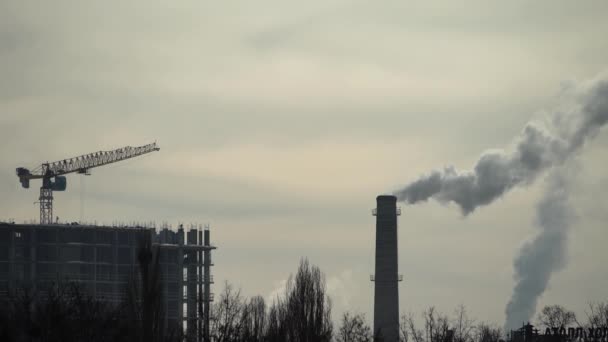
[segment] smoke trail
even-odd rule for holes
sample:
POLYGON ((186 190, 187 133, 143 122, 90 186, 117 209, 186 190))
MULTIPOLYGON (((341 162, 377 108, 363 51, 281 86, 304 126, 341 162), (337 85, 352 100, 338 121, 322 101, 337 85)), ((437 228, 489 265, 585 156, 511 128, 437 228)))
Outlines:
POLYGON ((585 142, 595 136, 599 129, 608 122, 608 73, 603 76, 571 88, 569 93, 571 102, 548 118, 546 122, 532 122, 527 124, 520 135, 515 139, 514 148, 509 151, 488 151, 482 154, 472 171, 462 172, 448 166, 442 170, 435 170, 395 192, 400 201, 413 204, 433 198, 443 203, 455 202, 466 216, 480 206, 489 204, 516 186, 524 186, 533 183, 542 172, 554 166, 560 165, 581 148, 585 142))
POLYGON ((572 179, 572 175, 567 175, 564 170, 557 169, 548 179, 546 191, 543 198, 537 207, 537 225, 540 229, 539 234, 532 240, 523 245, 518 256, 514 260, 515 277, 516 283, 511 298, 506 307, 506 313, 505 332, 517 328, 524 322, 529 321, 534 315, 539 297, 545 290, 552 274, 562 269, 566 263, 566 252, 568 232, 574 217, 573 211, 568 204, 568 179, 572 179))

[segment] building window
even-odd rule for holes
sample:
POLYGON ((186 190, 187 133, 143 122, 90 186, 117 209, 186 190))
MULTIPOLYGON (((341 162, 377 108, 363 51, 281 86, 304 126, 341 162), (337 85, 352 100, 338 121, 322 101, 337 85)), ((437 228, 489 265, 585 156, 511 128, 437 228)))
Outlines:
POLYGON ((64 264, 62 267, 62 277, 66 277, 70 280, 79 280, 81 279, 80 268, 80 264, 64 264))
POLYGON ((97 265, 97 280, 100 281, 108 281, 112 280, 113 270, 113 266, 109 265, 97 265))
POLYGON ((53 263, 37 263, 36 268, 37 266, 37 276, 42 279, 55 279, 57 278, 56 265, 53 263))
POLYGON ((80 246, 66 246, 61 249, 62 259, 65 261, 81 261, 81 250, 80 246))
POLYGON ((129 232, 125 231, 120 231, 122 232, 118 232, 118 244, 121 245, 129 245, 129 232))
POLYGON ((36 254, 36 259, 40 261, 56 261, 57 257, 56 248, 55 246, 43 245, 41 245, 37 247, 36 254))
POLYGON ((15 264, 13 265, 14 269, 14 279, 19 280, 24 280, 26 275, 26 265, 22 264, 15 264))
POLYGON ((97 243, 100 244, 113 244, 113 232, 109 231, 97 231, 97 243))
POLYGON ((7 245, 0 245, 0 261, 8 261, 9 257, 9 250, 7 245))
POLYGON ((177 301, 169 301, 168 303, 167 312, 167 316, 170 317, 177 317, 179 313, 179 302, 177 301))
POLYGON ((129 248, 119 248, 118 251, 118 263, 121 264, 131 264, 132 262, 132 256, 131 249, 129 248))
POLYGON ((127 282, 133 279, 138 275, 134 274, 134 270, 132 266, 118 266, 118 280, 123 282, 127 282))
POLYGON ((114 256, 113 249, 110 247, 97 247, 96 252, 97 253, 96 257, 96 261, 99 263, 114 263, 114 256))
POLYGON ((52 243, 56 242, 56 239, 55 230, 49 229, 40 229, 38 230, 37 231, 37 241, 41 243, 52 243))
POLYGON ((95 265, 89 264, 82 264, 84 265, 80 265, 80 275, 82 279, 89 280, 93 280, 94 278, 95 269, 95 265))
POLYGON ((25 247, 27 246, 22 246, 16 245, 14 248, 14 253, 15 259, 25 259, 29 258, 29 248, 25 247))
POLYGON ((87 262, 93 262, 94 260, 94 252, 93 248, 87 247, 82 247, 81 252, 81 260, 87 262))
POLYGON ((96 287, 97 294, 103 297, 111 297, 114 291, 113 289, 113 285, 111 284, 98 283, 97 282, 96 287))

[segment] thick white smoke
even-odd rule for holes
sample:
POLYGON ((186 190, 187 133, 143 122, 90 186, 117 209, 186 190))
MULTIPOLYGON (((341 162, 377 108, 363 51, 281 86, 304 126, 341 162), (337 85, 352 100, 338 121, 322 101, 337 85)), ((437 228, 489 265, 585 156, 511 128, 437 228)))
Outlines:
POLYGON ((526 125, 521 134, 515 139, 513 148, 509 150, 489 151, 482 154, 472 171, 459 171, 452 167, 433 171, 395 192, 399 200, 410 204, 414 204, 432 198, 443 203, 456 203, 461 209, 464 215, 468 215, 478 207, 489 204, 516 186, 528 185, 536 180, 540 174, 552 167, 560 165, 580 149, 586 141, 593 137, 601 127, 608 122, 608 74, 571 88, 569 92, 569 102, 549 116, 545 122, 532 122, 526 125))
POLYGON ((567 98, 563 105, 546 118, 545 122, 534 122, 527 124, 508 151, 489 151, 482 154, 472 171, 463 172, 450 167, 433 171, 394 193, 400 201, 413 204, 432 198, 442 203, 456 203, 464 215, 468 215, 478 207, 489 204, 515 187, 530 185, 546 171, 552 170, 545 195, 537 208, 537 222, 540 232, 533 240, 524 245, 514 262, 516 284, 511 298, 506 308, 506 317, 505 329, 517 328, 523 321, 531 319, 535 312, 538 299, 545 290, 552 274, 565 266, 567 238, 572 216, 568 201, 568 178, 564 163, 578 152, 608 121, 608 73, 594 79, 569 88, 565 94, 567 98))
POLYGON ((540 231, 534 239, 524 244, 514 261, 515 279, 516 283, 511 298, 506 307, 506 312, 505 332, 521 327, 522 322, 528 322, 534 315, 539 297, 544 292, 553 273, 563 268, 567 260, 567 245, 568 233, 574 217, 573 211, 568 203, 569 187, 569 180, 573 175, 564 170, 557 169, 549 176, 544 196, 536 208, 536 224, 540 231))

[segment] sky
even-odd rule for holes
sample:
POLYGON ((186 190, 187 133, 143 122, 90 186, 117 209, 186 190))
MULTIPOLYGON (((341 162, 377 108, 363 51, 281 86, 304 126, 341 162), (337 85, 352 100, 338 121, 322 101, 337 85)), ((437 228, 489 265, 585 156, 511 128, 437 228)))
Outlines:
MULTIPOLYGON (((210 224, 217 251, 214 256, 214 292, 219 293, 225 280, 241 288, 243 295, 273 298, 304 256, 324 271, 336 315, 348 309, 372 317, 375 222, 371 214, 377 194, 390 193, 431 170, 448 165, 469 170, 484 150, 507 147, 527 122, 552 109, 569 83, 591 78, 608 69, 607 1, 394 1, 162 1, 0 1, 0 220, 38 220, 38 183, 22 190, 14 170, 96 151, 158 142, 160 152, 92 170, 92 176, 68 175, 68 191, 55 194, 55 214, 63 221, 85 221, 110 224, 114 222, 154 222, 210 224)), ((537 233, 533 217, 545 183, 541 181, 515 190, 465 218, 457 207, 430 201, 414 206, 403 205, 399 225, 399 268, 405 279, 400 286, 400 310, 417 314, 432 305, 447 313, 463 303, 474 318, 501 323, 513 286, 513 259, 522 244, 537 233)), ((578 218, 568 243, 568 266, 553 277, 539 305, 560 303, 582 315, 589 301, 607 300, 608 272, 603 262, 608 256, 608 203, 602 199, 608 191, 608 132, 603 131, 575 157, 580 169, 573 182, 572 202, 578 218)))

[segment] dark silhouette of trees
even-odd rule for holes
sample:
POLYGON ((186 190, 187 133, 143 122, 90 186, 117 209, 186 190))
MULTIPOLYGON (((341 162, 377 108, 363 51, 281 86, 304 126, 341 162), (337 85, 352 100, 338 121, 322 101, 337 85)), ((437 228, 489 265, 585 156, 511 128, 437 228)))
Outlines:
POLYGON ((253 297, 245 304, 241 319, 242 323, 241 341, 259 342, 264 341, 264 337, 266 326, 266 305, 263 297, 259 296, 253 297))
POLYGON ((332 337, 333 327, 331 316, 331 302, 329 298, 326 294, 326 289, 324 276, 318 267, 310 265, 307 259, 303 259, 300 263, 298 270, 295 277, 290 276, 287 285, 284 299, 273 304, 284 307, 276 311, 282 314, 280 318, 282 321, 283 330, 285 333, 283 341, 288 342, 319 342, 330 341, 332 337))
POLYGON ((277 298, 270 307, 266 333, 267 341, 302 342, 316 341, 321 342, 332 340, 333 326, 331 319, 331 303, 329 298, 326 294, 325 279, 318 267, 310 265, 307 259, 302 259, 295 277, 290 276, 286 287, 286 291, 283 298, 277 298))
MULTIPOLYGON (((129 297, 127 301, 118 305, 113 305, 105 301, 94 298, 77 283, 71 282, 56 282, 43 291, 33 292, 23 289, 0 302, 0 341, 86 341, 90 342, 105 341, 179 341, 181 336, 180 331, 174 327, 169 333, 165 333, 163 318, 153 305, 146 304, 146 300, 157 304, 158 298, 150 296, 147 300, 145 296, 129 297), (149 308, 149 313, 144 315, 144 308, 149 308)), ((145 293, 150 290, 143 290, 137 293, 145 293)))
POLYGON ((360 313, 353 314, 346 312, 342 315, 341 324, 336 335, 336 342, 372 342, 372 332, 370 326, 366 323, 365 316, 360 313))
POLYGON ((481 322, 483 323, 479 323, 476 329, 476 342, 499 342, 503 334, 502 329, 498 326, 487 323, 481 322))
POLYGON ((76 283, 58 282, 50 286, 43 292, 39 291, 34 293, 28 289, 22 289, 0 302, 0 340, 6 341, 120 341, 127 327, 121 320, 122 316, 120 309, 98 300, 89 295, 76 283))
POLYGON ((179 340, 182 334, 180 327, 176 326, 166 326, 164 321, 165 311, 161 279, 160 250, 159 246, 153 249, 151 239, 141 239, 137 253, 138 269, 137 275, 132 278, 126 290, 126 300, 122 305, 123 317, 129 324, 128 333, 132 341, 149 342, 154 342, 179 340))
POLYGON ((447 315, 437 311, 433 306, 423 311, 422 318, 423 328, 419 328, 416 322, 414 315, 410 313, 401 316, 400 323, 400 342, 498 342, 502 337, 502 330, 495 325, 482 322, 476 323, 474 319, 470 318, 464 306, 460 304, 454 312, 454 316, 450 319, 447 315))
MULTIPOLYGON (((159 249, 153 248, 149 241, 142 241, 137 253, 138 267, 126 289, 126 299, 118 305, 94 298, 78 283, 58 282, 36 292, 26 288, 0 299, 0 341, 85 341, 89 342, 116 341, 154 341, 185 341, 181 325, 171 326, 165 321, 159 249)), ((210 334, 213 342, 360 342, 383 341, 381 331, 375 337, 363 314, 346 312, 340 318, 338 329, 334 331, 331 316, 331 301, 327 294, 324 276, 319 268, 302 259, 295 275, 290 275, 284 292, 275 299, 269 307, 260 295, 248 299, 242 296, 240 289, 236 289, 227 282, 211 310, 210 334)), ((472 319, 464 306, 460 304, 450 317, 431 306, 416 319, 411 313, 400 316, 400 342, 499 342, 505 335, 498 325, 472 319)), ((548 328, 572 327, 575 323, 580 327, 598 329, 608 326, 608 302, 589 303, 586 322, 579 323, 574 313, 559 305, 545 306, 538 315, 538 324, 548 328)))
POLYGON ((445 342, 448 335, 449 325, 449 321, 448 316, 439 312, 432 306, 426 310, 423 314, 424 320, 424 330, 426 337, 426 342, 445 342))
POLYGON ((400 328, 399 326, 400 334, 400 342, 424 342, 424 333, 422 330, 418 329, 416 325, 415 320, 412 313, 408 313, 401 316, 400 321, 400 328))
POLYGON ((232 285, 226 282, 219 299, 212 308, 210 327, 210 335, 213 341, 222 342, 242 341, 245 342, 259 342, 264 341, 266 324, 266 307, 264 299, 259 296, 252 297, 251 299, 247 300, 242 297, 239 290, 235 290, 232 285))
POLYGON ((210 335, 213 341, 221 342, 236 341, 240 341, 242 327, 243 323, 242 318, 245 307, 244 302, 240 294, 240 290, 236 290, 226 281, 223 291, 219 297, 219 299, 212 308, 210 323, 210 335))
POLYGON ((324 277, 318 267, 310 265, 307 260, 303 258, 295 276, 290 276, 284 294, 276 299, 267 311, 264 298, 257 296, 247 300, 241 296, 240 290, 235 290, 232 285, 226 283, 219 299, 212 308, 210 330, 213 341, 222 342, 255 342, 259 341, 278 342, 328 342, 332 340, 333 326, 331 319, 331 303, 326 293, 324 277))
POLYGON ((590 329, 603 329, 608 327, 608 302, 599 302, 590 302, 585 312, 586 317, 582 320, 579 321, 574 312, 560 305, 552 305, 546 306, 542 309, 537 318, 539 323, 545 328, 548 328, 552 330, 555 328, 561 329, 561 327, 568 328, 574 327, 583 328, 585 333, 590 329))
POLYGON ((575 323, 576 323, 576 316, 574 312, 566 309, 565 307, 558 305, 549 305, 542 308, 541 312, 537 316, 538 323, 542 325, 545 328, 554 328, 567 327, 575 323))
POLYGON ((121 304, 112 304, 102 299, 96 299, 78 283, 66 281, 59 281, 35 292, 28 288, 23 288, 0 300, 0 341, 85 341, 89 342, 104 341, 181 341, 182 332, 180 327, 166 327, 164 319, 163 297, 160 274, 159 249, 153 250, 149 242, 143 241, 138 251, 138 272, 126 288, 126 298, 121 304))
POLYGON ((594 329, 608 327, 608 302, 596 302, 588 304, 588 308, 586 311, 587 320, 584 324, 586 328, 592 328, 594 329))
POLYGON ((465 306, 461 304, 456 309, 454 313, 454 317, 452 321, 453 337, 454 342, 473 342, 474 338, 475 331, 474 320, 469 317, 465 306))
POLYGON ((268 313, 266 333, 265 340, 269 342, 281 342, 287 335, 287 327, 286 322, 287 312, 287 306, 283 304, 283 300, 281 298, 277 298, 275 302, 271 306, 268 313))

